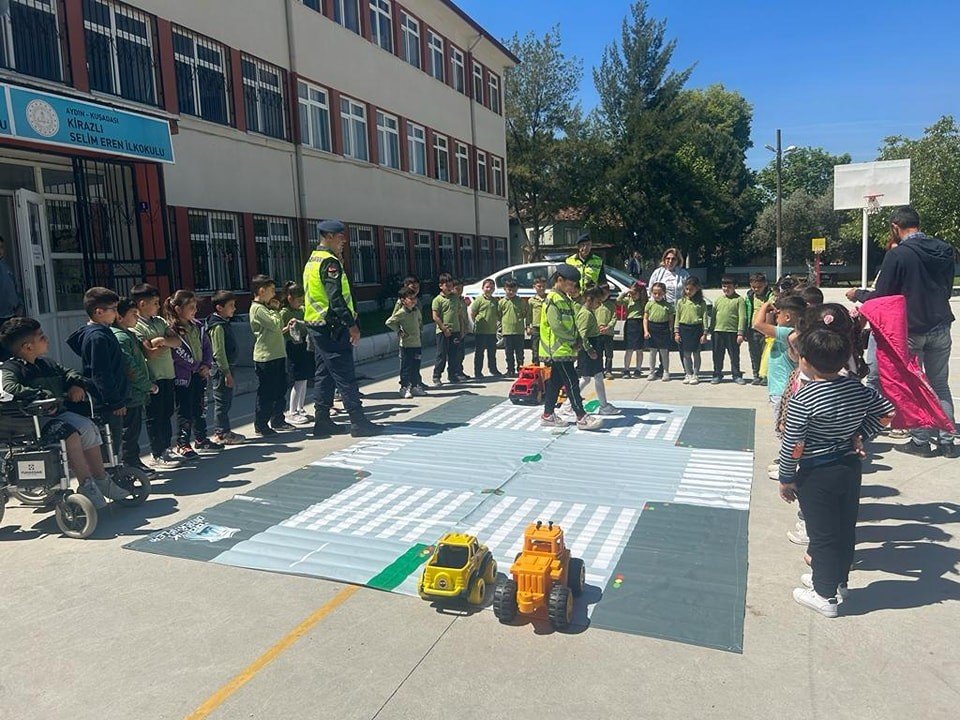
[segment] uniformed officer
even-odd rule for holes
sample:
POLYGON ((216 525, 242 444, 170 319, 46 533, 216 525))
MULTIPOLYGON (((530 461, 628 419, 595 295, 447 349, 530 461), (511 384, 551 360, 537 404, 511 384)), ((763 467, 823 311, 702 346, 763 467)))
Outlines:
POLYGON ((599 285, 606 282, 603 258, 598 255, 592 253, 592 243, 589 233, 584 233, 579 238, 577 252, 566 259, 566 264, 573 266, 580 272, 580 289, 582 293, 589 285, 599 285))
POLYGON ((361 402, 355 375, 353 348, 360 341, 360 332, 350 286, 340 259, 346 239, 344 223, 334 220, 318 222, 319 244, 306 263, 303 276, 305 295, 304 318, 313 340, 316 363, 315 388, 315 406, 316 412, 313 438, 323 438, 347 432, 346 428, 334 422, 330 416, 336 388, 339 392, 351 422, 349 431, 353 437, 366 437, 379 434, 384 429, 366 418, 361 402))

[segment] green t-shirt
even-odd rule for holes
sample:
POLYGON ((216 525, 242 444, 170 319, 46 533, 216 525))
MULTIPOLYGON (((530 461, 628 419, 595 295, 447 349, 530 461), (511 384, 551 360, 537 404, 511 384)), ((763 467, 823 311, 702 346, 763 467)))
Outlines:
POLYGON ((499 305, 499 311, 501 323, 502 335, 521 335, 525 332, 527 313, 526 307, 520 298, 516 297, 512 298, 501 298, 499 305))
POLYGON ((651 300, 646 306, 645 313, 649 322, 658 322, 656 323, 670 322, 674 313, 673 305, 665 300, 659 301, 655 301, 651 300))
POLYGON ((735 295, 731 297, 723 295, 714 301, 714 312, 713 332, 727 332, 745 334, 747 325, 747 314, 743 296, 735 295))
POLYGON ((257 301, 253 301, 250 308, 249 320, 254 339, 253 358, 254 362, 268 362, 286 357, 285 339, 282 330, 284 326, 280 317, 280 312, 269 307, 257 301))
POLYGON ((474 321, 474 333, 480 335, 495 335, 497 330, 497 326, 499 314, 499 305, 500 301, 495 297, 487 298, 483 295, 474 300, 470 307, 470 311, 474 321))
POLYGON ((706 301, 702 299, 699 302, 683 296, 676 304, 676 321, 677 325, 683 324, 690 325, 702 325, 706 330, 709 315, 706 301))
POLYGON ((614 300, 609 300, 596 308, 593 312, 597 322, 598 327, 607 326, 606 332, 601 334, 611 336, 615 335, 616 317, 616 304, 614 300))
MULTIPOLYGON (((442 324, 446 326, 455 334, 461 332, 460 300, 456 295, 447 296, 440 294, 433 299, 431 307, 433 312, 440 317, 442 324)), ((443 332, 440 324, 437 324, 437 333, 439 334, 443 332)))
POLYGON ((593 339, 600 335, 599 327, 594 312, 586 309, 584 305, 576 305, 576 323, 578 334, 582 339, 593 339))
MULTIPOLYGON (((146 358, 151 380, 171 380, 175 378, 175 369, 171 349, 165 347, 154 356, 146 358)), ((166 337, 169 328, 165 320, 157 315, 151 318, 141 317, 132 331, 141 342, 147 342, 159 337, 166 337)))
POLYGON ((390 318, 385 322, 386 326, 399 334, 401 347, 408 348, 418 348, 422 346, 422 334, 423 320, 422 313, 418 305, 410 309, 400 304, 394 311, 390 318))
POLYGON ((528 304, 531 321, 531 327, 535 332, 539 332, 542 308, 546 295, 542 297, 535 295, 529 299, 528 304))
POLYGON ((619 297, 617 303, 625 306, 627 313, 627 319, 642 319, 646 303, 643 299, 635 299, 627 292, 619 297))

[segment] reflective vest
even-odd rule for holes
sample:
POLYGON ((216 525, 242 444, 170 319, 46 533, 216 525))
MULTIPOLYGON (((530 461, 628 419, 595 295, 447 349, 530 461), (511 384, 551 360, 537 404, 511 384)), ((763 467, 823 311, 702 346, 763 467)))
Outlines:
MULTIPOLYGON (((333 260, 340 264, 339 258, 325 248, 319 248, 312 253, 304 268, 303 279, 303 285, 305 292, 304 321, 309 324, 325 324, 330 304, 323 277, 321 277, 321 265, 328 260, 333 260)), ((355 318, 357 316, 351 293, 349 282, 341 264, 340 279, 343 298, 355 318)))
POLYGON ((576 355, 575 346, 577 337, 575 304, 570 298, 563 294, 554 290, 549 292, 543 304, 540 323, 540 354, 550 359, 563 360, 573 359, 576 355), (559 322, 557 326, 550 326, 549 317, 557 318, 559 322))
POLYGON ((593 253, 591 253, 584 262, 577 253, 572 255, 566 259, 565 263, 575 267, 581 272, 580 286, 581 290, 585 290, 589 283, 598 284, 603 268, 604 263, 601 257, 593 253))

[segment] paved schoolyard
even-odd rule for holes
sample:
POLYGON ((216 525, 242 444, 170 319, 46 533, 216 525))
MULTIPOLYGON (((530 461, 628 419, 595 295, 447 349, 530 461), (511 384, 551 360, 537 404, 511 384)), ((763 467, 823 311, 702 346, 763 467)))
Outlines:
MULTIPOLYGON (((94 538, 76 542, 58 536, 52 517, 10 504, 0 530, 6 632, 0 650, 0 717, 60 720, 151 718, 491 718, 519 712, 570 718, 830 716, 834 718, 955 717, 960 697, 960 647, 955 640, 960 612, 960 461, 915 459, 891 451, 890 440, 879 441, 865 481, 856 569, 846 616, 831 622, 795 605, 789 594, 803 568, 799 549, 784 538, 795 518, 764 474, 775 450, 763 388, 617 380, 610 384, 610 397, 686 405, 754 408, 757 412, 756 474, 751 501, 747 606, 743 655, 593 629, 576 634, 541 633, 531 626, 500 626, 491 613, 443 614, 417 599, 316 580, 153 556, 121 549, 122 544, 273 479, 352 442, 349 438, 313 442, 293 433, 276 444, 258 443, 229 449, 218 457, 170 474, 143 508, 107 514, 94 538)), ((407 419, 465 393, 506 395, 507 383, 444 389, 416 401, 398 400, 393 377, 367 385, 368 405, 382 420, 407 419)), ((953 388, 960 397, 960 323, 954 328, 953 388)), ((252 397, 238 399, 238 414, 250 413, 252 397)), ((386 371, 382 362, 366 370, 373 375, 386 371)), ((621 470, 613 456, 608 472, 621 470)))

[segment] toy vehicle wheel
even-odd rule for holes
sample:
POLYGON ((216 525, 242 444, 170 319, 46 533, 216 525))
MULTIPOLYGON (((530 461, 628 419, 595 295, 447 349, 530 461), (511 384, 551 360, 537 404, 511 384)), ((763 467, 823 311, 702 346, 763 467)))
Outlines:
POLYGON ((495 585, 497 578, 497 564, 491 553, 489 552, 483 562, 481 574, 485 583, 488 585, 495 585))
POLYGON ((515 397, 511 397, 510 400, 512 404, 517 405, 521 405, 523 404, 520 399, 515 397))
POLYGON ((131 494, 116 503, 125 507, 134 507, 142 505, 150 495, 151 484, 148 478, 139 470, 126 466, 121 466, 112 470, 111 474, 113 482, 131 494))
POLYGON ((571 558, 569 562, 567 583, 574 597, 579 597, 583 592, 585 585, 585 569, 584 560, 577 558, 571 558))
POLYGON ((71 538, 80 539, 88 537, 96 528, 98 516, 97 511, 92 502, 85 495, 74 493, 64 497, 57 503, 55 515, 57 524, 63 534, 71 538))
POLYGON ((569 588, 563 585, 555 585, 552 589, 549 597, 548 608, 548 617, 553 629, 560 630, 566 629, 570 625, 573 615, 573 607, 574 603, 572 594, 569 588))
POLYGON ((41 486, 26 488, 21 488, 10 493, 23 505, 33 507, 43 507, 52 504, 55 500, 55 491, 51 489, 41 486))
POLYGON ((486 585, 482 577, 476 576, 470 582, 467 595, 467 603, 474 605, 482 605, 485 599, 486 585))
POLYGON ((517 597, 517 587, 515 581, 511 580, 505 580, 497 585, 494 592, 493 601, 493 609, 495 615, 501 623, 510 623, 515 619, 518 612, 517 597))

